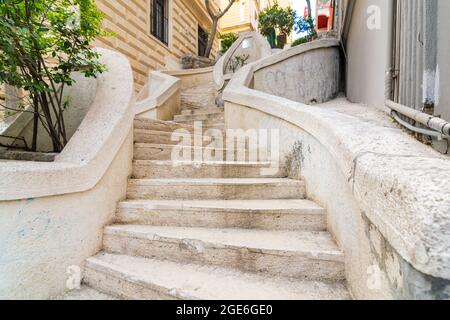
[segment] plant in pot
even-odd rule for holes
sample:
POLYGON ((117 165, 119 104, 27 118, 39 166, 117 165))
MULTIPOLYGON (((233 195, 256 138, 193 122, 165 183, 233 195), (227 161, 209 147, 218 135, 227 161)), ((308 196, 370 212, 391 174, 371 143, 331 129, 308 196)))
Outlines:
POLYGON ((208 38, 208 42, 204 53, 204 57, 209 58, 216 38, 216 35, 219 24, 219 20, 223 18, 231 8, 236 1, 237 0, 228 0, 228 2, 224 8, 218 7, 216 13, 214 9, 215 5, 214 1, 210 0, 205 0, 205 6, 209 16, 212 22, 210 34, 208 38))
POLYGON ((288 36, 292 33, 296 18, 296 13, 291 7, 283 8, 276 2, 273 6, 267 8, 261 12, 258 19, 259 25, 260 33, 267 38, 273 49, 274 48, 283 48, 287 41, 288 36))
POLYGON ((224 54, 225 54, 234 43, 235 42, 239 39, 239 35, 231 32, 231 33, 222 34, 220 37, 221 41, 221 53, 224 54))
POLYGON ((46 135, 50 138, 53 148, 53 152, 61 152, 68 142, 65 121, 65 112, 70 106, 70 100, 64 98, 64 92, 65 88, 74 84, 73 72, 81 72, 86 77, 93 77, 105 71, 105 66, 99 62, 99 54, 89 45, 96 37, 108 35, 102 29, 102 15, 95 5, 95 0, 2 0, 0 4, 0 84, 8 85, 25 92, 15 107, 4 105, 5 112, 16 113, 30 113, 32 117, 32 140, 27 143, 22 137, 5 137, 15 142, 2 147, 15 148, 36 152, 38 144, 38 130, 44 130, 46 135), (16 142, 22 139, 21 145, 16 142))

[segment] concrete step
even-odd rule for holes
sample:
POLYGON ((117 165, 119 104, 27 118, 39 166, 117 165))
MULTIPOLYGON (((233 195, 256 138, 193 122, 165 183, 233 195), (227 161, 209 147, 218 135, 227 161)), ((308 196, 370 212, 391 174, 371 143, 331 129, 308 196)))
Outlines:
MULTIPOLYGON (((176 130, 181 130, 179 129, 185 130, 189 132, 194 132, 194 128, 193 125, 185 124, 174 122, 155 120, 146 119, 142 118, 136 118, 134 121, 134 129, 147 130, 159 131, 172 132, 176 130)), ((221 130, 223 135, 225 136, 225 123, 219 123, 221 124, 211 126, 207 126, 203 125, 202 127, 203 133, 210 129, 216 129, 221 130)))
POLYGON ((202 114, 182 115, 177 115, 173 118, 175 122, 190 121, 207 121, 211 122, 213 121, 218 123, 223 122, 224 122, 224 113, 214 113, 212 114, 202 114))
POLYGON ((261 178, 257 179, 133 179, 129 181, 128 190, 128 199, 163 200, 212 200, 216 199, 227 200, 235 200, 244 199, 248 200, 265 199, 304 199, 306 196, 305 182, 301 181, 286 179, 261 178))
POLYGON ((194 130, 193 126, 183 124, 174 122, 157 120, 154 120, 136 117, 134 121, 134 129, 149 130, 172 132, 179 129, 183 129, 188 131, 191 132, 194 130))
POLYGON ((191 133, 180 131, 176 133, 172 132, 152 130, 142 129, 134 129, 134 139, 135 143, 167 144, 172 145, 177 145, 184 141, 190 141, 187 139, 190 139, 192 145, 195 143, 196 139, 200 139, 197 141, 203 141, 202 143, 206 145, 210 145, 213 143, 210 141, 214 141, 213 145, 223 146, 223 138, 221 141, 217 141, 206 134, 202 135, 195 135, 191 133))
POLYGON ((292 230, 315 231, 326 231, 327 223, 325 210, 310 200, 292 200, 284 199, 282 200, 214 200, 194 201, 190 200, 182 201, 153 201, 149 200, 133 201, 126 201, 119 203, 116 222, 120 224, 137 224, 158 226, 216 228, 235 228, 269 230, 292 230))
MULTIPOLYGON (((164 144, 136 143, 135 142, 134 149, 134 160, 172 160, 172 153, 176 145, 164 144)), ((191 160, 195 160, 194 155, 198 152, 203 156, 202 159, 211 159, 216 156, 216 152, 219 152, 223 158, 223 161, 227 159, 228 149, 217 148, 217 149, 209 147, 196 148, 192 147, 191 150, 192 156, 191 160)), ((237 157, 238 152, 242 152, 242 150, 236 150, 234 153, 235 157, 237 157)), ((248 153, 246 157, 248 159, 248 153)), ((261 159, 263 161, 267 159, 261 159)))
MULTIPOLYGON (((140 179, 154 179, 177 178, 193 178, 197 179, 204 178, 258 178, 263 176, 264 170, 270 167, 270 163, 260 162, 205 162, 201 163, 187 162, 162 161, 146 160, 138 160, 133 162, 133 178, 140 179)), ((267 175, 263 177, 282 178, 288 176, 281 168, 278 172, 267 175)))
MULTIPOLYGON (((219 121, 213 120, 203 120, 205 121, 201 121, 203 128, 215 128, 224 130, 225 126, 225 124, 224 120, 219 121)), ((178 120, 177 123, 193 126, 195 125, 195 122, 200 122, 197 120, 178 120)))
POLYGON ((214 114, 224 114, 224 108, 212 107, 208 108, 194 109, 196 110, 190 109, 186 109, 182 110, 181 115, 187 115, 185 116, 191 115, 195 115, 214 114))
POLYGON ((120 255, 100 254, 87 260, 84 280, 88 285, 123 299, 148 300, 166 299, 171 300, 346 300, 351 298, 344 284, 337 282, 305 281, 251 274, 229 269, 189 264, 181 264, 165 261, 120 255))
POLYGON ((103 246, 105 252, 150 258, 162 259, 182 263, 193 263, 203 265, 210 265, 237 269, 248 272, 264 273, 306 280, 327 280, 340 281, 345 279, 344 264, 344 256, 328 232, 290 231, 275 231, 240 229, 186 228, 166 227, 158 227, 142 225, 114 225, 105 228, 103 246))

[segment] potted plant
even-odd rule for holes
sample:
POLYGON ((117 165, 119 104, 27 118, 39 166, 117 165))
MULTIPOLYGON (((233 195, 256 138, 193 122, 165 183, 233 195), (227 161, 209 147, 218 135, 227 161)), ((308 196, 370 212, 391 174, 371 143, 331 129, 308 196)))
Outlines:
POLYGON ((280 7, 276 1, 273 6, 267 8, 261 12, 258 19, 259 21, 259 28, 262 35, 267 37, 269 42, 273 48, 283 48, 287 41, 288 36, 292 33, 296 18, 296 14, 294 10, 290 7, 284 8, 280 7))
MULTIPOLYGON (((33 118, 32 123, 32 138, 30 143, 17 144, 3 145, 5 147, 21 148, 33 152, 37 151, 38 129, 43 130, 50 139, 53 146, 53 152, 61 152, 68 142, 65 123, 65 112, 70 106, 70 101, 64 98, 64 89, 74 84, 73 72, 81 72, 86 77, 96 77, 97 74, 105 71, 105 66, 99 63, 99 54, 89 45, 96 37, 107 35, 102 30, 102 15, 95 5, 95 0, 23 0, 21 1, 0 1, 0 84, 8 85, 24 91, 23 98, 13 107, 4 105, 5 112, 22 113, 31 113, 33 118)), ((21 137, 3 137, 17 142, 21 137)))

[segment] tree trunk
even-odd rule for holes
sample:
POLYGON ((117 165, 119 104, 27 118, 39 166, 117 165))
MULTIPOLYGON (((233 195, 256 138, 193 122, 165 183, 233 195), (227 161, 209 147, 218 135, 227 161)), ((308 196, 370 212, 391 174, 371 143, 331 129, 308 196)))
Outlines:
POLYGON ((219 18, 213 18, 211 33, 209 38, 207 47, 205 51, 204 57, 209 58, 210 55, 214 44, 215 38, 217 31, 219 18))
POLYGON ((37 137, 38 133, 39 117, 39 113, 38 115, 39 109, 39 103, 37 97, 34 96, 33 99, 34 112, 33 125, 33 129, 32 144, 31 151, 36 152, 37 150, 37 137))
POLYGON ((308 21, 310 25, 311 31, 313 34, 314 32, 315 27, 314 25, 312 15, 312 9, 311 2, 310 0, 306 0, 308 9, 308 21))
POLYGON ((54 127, 53 121, 50 109, 50 104, 47 98, 47 96, 45 92, 41 92, 43 93, 40 93, 40 100, 41 104, 40 105, 45 118, 46 123, 49 130, 49 133, 51 140, 52 138, 53 150, 56 153, 62 151, 63 146, 61 146, 58 133, 54 127))
POLYGON ((306 0, 307 5, 308 9, 308 17, 312 17, 312 9, 311 2, 310 0, 306 0))

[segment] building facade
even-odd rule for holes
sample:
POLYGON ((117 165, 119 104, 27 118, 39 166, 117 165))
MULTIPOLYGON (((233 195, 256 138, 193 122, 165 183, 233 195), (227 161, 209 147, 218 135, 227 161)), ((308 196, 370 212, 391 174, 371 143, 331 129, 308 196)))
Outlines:
POLYGON ((333 21, 335 1, 329 0, 317 0, 316 11, 316 23, 318 32, 324 32, 331 31, 333 28, 333 21))
MULTIPOLYGON (((450 63, 448 57, 450 38, 450 1, 444 0, 339 0, 339 30, 344 47, 347 60, 346 89, 349 101, 363 103, 367 106, 384 109, 388 100, 414 110, 450 121, 450 93, 449 89, 450 75, 450 63)), ((433 139, 433 143, 442 153, 448 153, 450 149, 446 142, 433 139)))
MULTIPOLYGON (((258 31, 258 21, 259 13, 266 8, 278 3, 282 8, 293 7, 293 0, 236 0, 228 13, 220 20, 220 28, 222 33, 240 33, 250 31, 258 31)), ((230 0, 221 0, 221 9, 225 8, 228 4, 230 0)))
MULTIPOLYGON (((212 23, 205 6, 204 0, 96 0, 98 7, 104 14, 105 18, 104 22, 105 30, 113 32, 116 36, 98 39, 95 45, 117 51, 127 56, 132 66, 135 79, 136 91, 147 83, 149 70, 166 69, 172 69, 179 68, 180 60, 183 54, 201 54, 205 47, 212 23)), ((219 43, 217 39, 213 50, 211 58, 216 58, 219 43)), ((217 10, 219 2, 213 1, 217 10)))
MULTIPOLYGON (((220 24, 220 28, 222 33, 238 33, 250 31, 256 31, 258 28, 258 19, 259 13, 262 9, 260 0, 237 0, 233 5, 228 13, 221 19, 220 24)), ((230 0, 221 0, 221 8, 224 9, 228 4, 230 0)))

